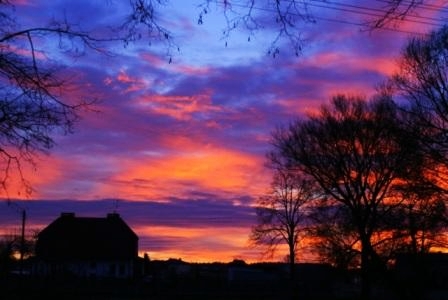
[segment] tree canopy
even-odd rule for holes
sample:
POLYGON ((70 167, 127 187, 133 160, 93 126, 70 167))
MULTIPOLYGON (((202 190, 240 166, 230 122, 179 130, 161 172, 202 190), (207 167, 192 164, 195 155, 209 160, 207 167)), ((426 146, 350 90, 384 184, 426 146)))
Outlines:
POLYGON ((311 177, 319 187, 325 205, 342 206, 347 214, 340 220, 353 224, 351 232, 355 232, 361 255, 361 266, 363 281, 363 297, 369 294, 369 277, 374 269, 380 267, 384 264, 375 248, 376 237, 383 229, 383 223, 396 205, 401 201, 395 192, 410 180, 415 180, 422 169, 421 160, 417 157, 419 144, 403 125, 400 111, 389 95, 381 95, 369 101, 362 98, 339 95, 333 98, 330 105, 324 105, 318 113, 305 119, 294 122, 288 127, 280 129, 273 134, 274 151, 270 154, 271 159, 288 170, 295 170, 311 177))
POLYGON ((289 252, 287 257, 290 267, 290 276, 294 279, 294 271, 299 243, 304 235, 306 224, 307 206, 308 208, 316 197, 314 183, 302 174, 300 174, 283 169, 277 169, 275 172, 270 192, 256 201, 256 206, 257 224, 252 228, 250 240, 255 244, 267 247, 267 251, 272 255, 280 244, 287 244, 289 252))

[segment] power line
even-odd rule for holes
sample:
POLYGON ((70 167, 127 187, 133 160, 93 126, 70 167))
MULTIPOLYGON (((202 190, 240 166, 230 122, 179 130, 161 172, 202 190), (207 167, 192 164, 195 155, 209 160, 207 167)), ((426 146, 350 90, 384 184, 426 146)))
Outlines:
MULTIPOLYGON (((323 5, 309 4, 312 6, 316 7, 329 9, 333 10, 346 12, 353 13, 357 14, 371 17, 375 17, 379 18, 382 17, 382 16, 378 14, 372 13, 363 12, 355 10, 344 8, 331 7, 323 5)), ((413 21, 410 22, 423 25, 439 26, 443 25, 429 22, 413 20, 413 21)), ((410 21, 409 19, 408 22, 410 21)))
MULTIPOLYGON (((365 10, 380 12, 382 16, 383 15, 390 11, 385 5, 381 8, 370 7, 345 3, 339 1, 323 0, 309 0, 307 1, 303 1, 305 7, 307 5, 312 5, 311 2, 319 2, 323 4, 330 5, 336 5, 357 8, 365 10)), ((409 7, 414 7, 415 9, 419 9, 432 11, 439 12, 448 12, 448 6, 437 5, 424 3, 414 3, 411 1, 401 0, 400 3, 407 3, 409 7)), ((283 0, 280 2, 292 4, 297 4, 298 0, 283 0)), ((418 15, 412 14, 407 14, 407 16, 412 16, 417 18, 428 19, 433 19, 430 17, 423 17, 418 15)), ((375 1, 385 3, 391 5, 391 0, 377 0, 375 1)))
MULTIPOLYGON (((372 17, 381 17, 384 15, 375 14, 371 13, 367 13, 363 11, 364 10, 370 10, 374 8, 362 7, 358 6, 361 10, 354 10, 347 9, 334 7, 326 5, 322 5, 307 3, 311 6, 319 7, 331 10, 342 11, 353 13, 359 15, 372 17)), ((313 19, 338 23, 356 26, 365 28, 368 27, 367 23, 361 23, 338 19, 316 16, 312 16, 313 19)), ((380 30, 390 31, 400 33, 419 35, 425 35, 426 33, 417 32, 413 31, 401 30, 395 27, 381 27, 380 30)), ((271 13, 277 13, 276 9, 265 7, 255 6, 251 6, 251 9, 271 13)), ((440 26, 444 24, 438 23, 426 22, 422 21, 410 20, 406 20, 407 23, 421 24, 433 26, 440 26)), ((232 6, 243 8, 249 8, 248 4, 242 4, 232 3, 232 6)), ((297 17, 304 17, 297 13, 288 12, 288 14, 297 17)), ((377 9, 378 12, 382 12, 386 13, 386 11, 381 10, 377 9)), ((314 0, 317 2, 323 2, 320 0, 314 0)), ((425 19, 425 16, 420 18, 425 19)), ((294 0, 289 1, 292 3, 294 0)))
MULTIPOLYGON (((408 5, 408 7, 414 6, 415 8, 433 11, 443 11, 448 12, 448 7, 446 6, 438 5, 423 3, 414 3, 413 1, 409 1, 403 0, 399 3, 403 3, 408 5)), ((380 2, 390 4, 391 1, 389 0, 377 0, 375 1, 380 2)))
MULTIPOLYGON (((308 3, 310 6, 322 8, 331 10, 347 12, 359 15, 368 17, 381 18, 385 16, 388 12, 387 10, 371 7, 362 6, 343 3, 334 1, 330 2, 325 1, 321 0, 310 0, 310 2, 318 2, 323 4, 308 3)), ((439 23, 444 21, 443 19, 409 14, 408 16, 414 19, 410 19, 408 18, 402 21, 405 22, 416 24, 435 26, 441 26, 445 23, 439 23)), ((392 30, 392 28, 388 28, 392 30)))
MULTIPOLYGON (((385 15, 388 11, 383 9, 369 7, 357 5, 348 4, 339 2, 325 2, 321 0, 313 0, 313 2, 320 2, 328 4, 324 6, 320 6, 326 8, 333 9, 333 8, 327 5, 333 5, 347 8, 351 9, 346 11, 348 11, 359 14, 368 15, 375 17, 381 17, 385 15)), ((408 21, 418 23, 426 21, 443 22, 443 18, 435 18, 426 16, 422 16, 413 14, 409 14, 406 16, 418 19, 413 21, 408 19, 408 21), (419 19, 424 21, 418 21, 419 19)), ((434 25, 443 25, 439 23, 434 25)), ((314 3, 310 5, 315 5, 314 3)), ((335 10, 339 8, 334 8, 335 10)), ((433 25, 431 22, 430 25, 433 25)))
MULTIPOLYGON (((370 17, 379 18, 383 17, 386 11, 378 9, 341 3, 331 2, 331 4, 338 5, 344 7, 350 7, 348 8, 343 8, 333 7, 326 5, 309 4, 312 6, 331 10, 342 11, 364 16, 370 17), (379 12, 377 13, 371 13, 370 11, 379 12)), ((411 16, 422 20, 411 19, 407 19, 403 21, 408 23, 415 24, 434 26, 439 27, 444 25, 444 23, 435 23, 430 21, 440 22, 442 20, 440 19, 418 16, 411 16), (427 20, 429 21, 422 21, 427 20)), ((352 22, 344 20, 328 18, 318 16, 314 16, 315 19, 333 22, 337 22, 345 24, 353 25, 361 27, 369 27, 367 22, 361 23, 352 22)), ((417 32, 413 31, 403 30, 396 27, 388 27, 385 26, 378 28, 375 28, 378 29, 400 33, 419 35, 426 35, 426 33, 417 32)), ((323 0, 314 0, 320 2, 323 0)))
MULTIPOLYGON (((358 23, 347 21, 322 17, 315 17, 315 19, 323 21, 338 23, 342 24, 353 25, 359 27, 366 27, 366 23, 358 23)), ((382 28, 377 28, 384 31, 390 31, 403 34, 418 35, 427 35, 426 33, 422 33, 418 32, 403 30, 395 28, 387 27, 380 27, 382 28)))

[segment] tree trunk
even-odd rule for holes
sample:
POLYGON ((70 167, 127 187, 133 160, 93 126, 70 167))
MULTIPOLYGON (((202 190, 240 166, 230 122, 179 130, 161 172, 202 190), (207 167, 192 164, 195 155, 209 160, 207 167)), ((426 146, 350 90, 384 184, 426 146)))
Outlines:
POLYGON ((410 211, 409 224, 409 231, 411 239, 411 247, 414 254, 416 254, 420 251, 418 250, 417 235, 417 231, 414 218, 412 215, 412 210, 410 211))
POLYGON ((363 249, 365 248, 363 247, 361 255, 361 300, 368 300, 370 295, 370 277, 369 270, 368 265, 369 267, 369 262, 367 250, 363 249))
POLYGON ((370 298, 371 287, 370 260, 371 248, 370 239, 365 236, 361 238, 361 248, 362 246, 361 253, 361 283, 360 300, 369 300, 370 298))
POLYGON ((293 245, 289 245, 289 259, 290 277, 290 278, 292 282, 295 278, 295 250, 293 245))
POLYGON ((296 282, 296 278, 295 259, 296 261, 295 252, 295 248, 293 242, 289 242, 289 269, 290 273, 289 284, 289 293, 290 299, 297 299, 298 295, 297 287, 296 282))

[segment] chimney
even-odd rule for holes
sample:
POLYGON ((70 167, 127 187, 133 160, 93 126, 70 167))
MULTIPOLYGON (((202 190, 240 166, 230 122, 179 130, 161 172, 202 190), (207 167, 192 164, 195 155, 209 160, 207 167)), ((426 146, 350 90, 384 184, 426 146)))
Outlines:
POLYGON ((112 213, 108 213, 107 215, 107 219, 119 219, 120 217, 121 216, 117 213, 116 212, 112 213))
POLYGON ((73 218, 75 217, 75 213, 73 212, 62 212, 60 216, 62 218, 73 218))

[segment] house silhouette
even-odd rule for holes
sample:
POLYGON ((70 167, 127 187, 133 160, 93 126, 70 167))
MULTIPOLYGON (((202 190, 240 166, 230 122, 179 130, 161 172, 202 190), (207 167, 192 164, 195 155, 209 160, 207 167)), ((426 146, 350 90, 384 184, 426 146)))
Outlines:
POLYGON ((72 276, 80 278, 132 278, 137 271, 138 259, 138 237, 117 213, 109 213, 106 218, 84 217, 78 217, 73 213, 61 213, 60 217, 55 220, 39 233, 36 243, 36 262, 32 272, 39 276, 72 276))

